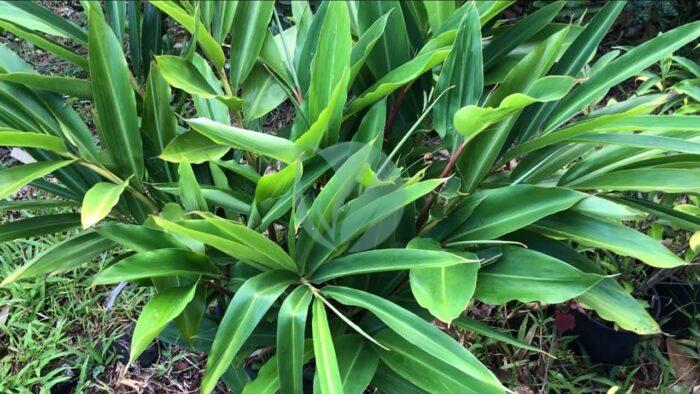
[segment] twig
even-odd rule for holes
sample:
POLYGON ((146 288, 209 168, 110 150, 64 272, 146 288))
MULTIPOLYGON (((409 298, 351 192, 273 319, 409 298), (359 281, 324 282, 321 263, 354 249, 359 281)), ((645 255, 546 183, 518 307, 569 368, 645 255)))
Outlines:
POLYGON ((396 101, 392 107, 388 118, 385 127, 385 133, 388 133, 392 129, 395 119, 407 93, 410 85, 404 85, 398 96, 396 101))

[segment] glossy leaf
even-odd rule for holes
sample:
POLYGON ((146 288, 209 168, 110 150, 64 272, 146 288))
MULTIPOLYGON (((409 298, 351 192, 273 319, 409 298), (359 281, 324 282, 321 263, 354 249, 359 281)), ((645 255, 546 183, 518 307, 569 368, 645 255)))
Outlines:
POLYGON ((319 382, 320 392, 324 394, 338 394, 344 392, 332 337, 323 301, 319 298, 316 298, 313 304, 313 311, 312 330, 314 350, 314 354, 316 366, 316 373, 319 382))
POLYGON ((407 249, 381 249, 355 253, 334 259, 320 267, 315 272, 312 277, 314 282, 321 283, 335 278, 366 273, 425 268, 448 267, 468 263, 476 263, 476 259, 469 259, 450 253, 437 250, 407 249))
POLYGON ((120 152, 112 156, 119 169, 119 174, 125 178, 134 174, 137 184, 143 178, 144 170, 143 149, 139 131, 134 92, 129 80, 130 72, 120 44, 111 29, 106 23, 97 4, 89 7, 88 15, 89 35, 89 55, 92 90, 98 115, 103 145, 112 152, 120 152))
MULTIPOLYGON (((474 293, 479 267, 479 262, 474 260, 460 264, 433 268, 410 268, 410 285, 412 294, 420 306, 429 310, 433 316, 448 324, 465 310, 474 293)), ((417 249, 440 250, 440 244, 436 241, 424 238, 417 238, 408 243, 409 248, 417 249)))
POLYGON ((183 249, 160 249, 141 252, 123 259, 100 272, 94 277, 93 284, 109 284, 148 278, 155 278, 179 275, 190 275, 195 277, 200 275, 211 276, 219 276, 219 269, 209 261, 208 257, 183 249))
POLYGON ((644 192, 655 191, 661 191, 669 193, 700 192, 700 174, 697 170, 687 169, 667 169, 663 168, 647 169, 642 168, 616 171, 611 172, 588 179, 581 182, 576 182, 574 187, 578 189, 595 189, 605 191, 619 190, 628 191, 640 191, 644 192))
POLYGON ((62 161, 45 161, 16 166, 11 168, 0 171, 0 199, 5 199, 18 191, 24 186, 35 179, 40 178, 53 172, 74 162, 73 160, 66 160, 62 161))
POLYGON ((19 131, 8 129, 0 128, 0 146, 10 146, 35 148, 47 150, 61 154, 68 154, 67 148, 63 139, 54 136, 38 133, 19 131))
POLYGON ((230 147, 214 143, 213 141, 201 134, 196 132, 188 132, 179 135, 173 139, 164 149, 158 158, 171 162, 179 163, 183 161, 187 161, 193 164, 200 164, 205 162, 218 160, 226 154, 230 149, 230 147))
POLYGON ((217 383, 246 340, 271 306, 287 287, 299 278, 287 271, 270 271, 258 275, 246 281, 231 300, 218 330, 210 351, 201 385, 201 391, 206 394, 211 393, 214 389, 217 383))
POLYGON ((81 222, 83 229, 89 228, 108 216, 111 211, 118 203, 121 195, 127 186, 128 181, 120 184, 116 184, 108 182, 101 182, 96 184, 88 190, 83 199, 81 210, 81 222))
POLYGON ((275 2, 271 0, 263 0, 261 1, 242 1, 237 4, 231 29, 231 56, 229 60, 230 68, 230 83, 235 90, 243 83, 253 67, 262 47, 267 31, 267 27, 270 21, 273 11, 275 2))
POLYGON ((559 260, 538 252, 514 246, 503 246, 502 255, 497 262, 485 266, 479 272, 475 297, 484 302, 490 304, 501 305, 513 300, 524 302, 560 303, 575 297, 583 293, 601 280, 602 276, 583 272, 559 260))
POLYGON ((160 249, 179 248, 184 248, 184 246, 174 238, 167 233, 141 225, 137 225, 121 223, 109 223, 111 224, 102 225, 96 228, 96 232, 106 239, 111 240, 128 249, 138 252, 160 249))
POLYGON ((207 137, 218 144, 231 146, 235 148, 248 150, 254 153, 266 156, 288 163, 292 162, 301 155, 302 151, 297 145, 286 139, 274 136, 260 132, 256 132, 222 124, 205 118, 189 119, 187 122, 193 129, 207 137))
POLYGON ((566 238, 574 240, 582 244, 608 250, 624 256, 634 257, 651 266, 662 268, 670 268, 686 264, 685 262, 655 240, 633 229, 620 224, 601 220, 588 216, 572 212, 564 212, 542 219, 533 225, 533 229, 556 238, 566 238))
POLYGON ((303 385, 304 340, 307 315, 312 296, 311 290, 304 286, 299 286, 287 296, 279 310, 277 328, 277 348, 276 353, 278 362, 279 378, 279 383, 282 393, 303 393, 303 385))
POLYGON ((135 361, 171 320, 175 319, 185 308, 194 297, 197 286, 195 285, 188 287, 174 287, 158 293, 145 305, 139 316, 134 329, 131 341, 129 363, 135 361))
POLYGON ((343 304, 364 308, 370 311, 395 332, 414 345, 451 365, 461 372, 470 376, 475 384, 496 392, 504 390, 497 378, 466 349, 436 327, 410 312, 383 298, 372 294, 346 287, 334 286, 327 286, 322 289, 323 294, 334 299, 343 304))
POLYGON ((353 394, 362 394, 368 386, 375 373, 379 360, 376 354, 373 350, 370 342, 358 335, 347 335, 334 338, 334 344, 344 393, 353 394))
POLYGON ((75 97, 82 98, 92 98, 92 93, 90 81, 76 78, 68 77, 50 76, 31 73, 15 72, 0 74, 0 80, 8 81, 20 84, 41 90, 65 94, 75 97))
POLYGON ((0 224, 0 242, 5 242, 21 238, 24 238, 61 232, 80 226, 80 217, 78 214, 68 213, 66 214, 60 214, 41 216, 37 216, 29 218, 17 220, 0 224))
POLYGON ((0 284, 0 288, 19 280, 29 279, 49 273, 56 273, 66 271, 77 267, 82 264, 88 262, 104 251, 114 247, 114 242, 105 238, 94 232, 87 232, 75 237, 69 238, 58 243, 44 251, 32 260, 11 273, 0 284))

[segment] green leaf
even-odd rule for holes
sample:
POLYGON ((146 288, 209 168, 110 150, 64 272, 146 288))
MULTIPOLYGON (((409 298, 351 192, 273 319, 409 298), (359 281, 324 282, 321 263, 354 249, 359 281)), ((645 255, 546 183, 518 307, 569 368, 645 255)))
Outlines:
POLYGON ((338 132, 342 118, 342 114, 347 96, 347 92, 349 79, 349 75, 346 68, 327 102, 328 104, 320 113, 317 118, 311 125, 308 130, 301 135, 294 143, 299 146, 311 154, 314 154, 324 140, 328 142, 323 145, 329 145, 338 141, 338 132))
POLYGON ((515 93, 504 98, 496 108, 471 105, 459 109, 454 116, 454 128, 465 137, 465 141, 468 142, 492 125, 527 106, 537 102, 547 102, 557 100, 565 96, 576 82, 575 78, 560 76, 548 76, 538 80, 527 90, 527 94, 515 93))
POLYGON ((544 353, 541 349, 527 344, 509 335, 487 325, 481 322, 465 316, 461 316, 453 320, 452 324, 461 329, 471 333, 476 333, 514 346, 520 348, 536 352, 544 353))
POLYGON ((484 65, 484 69, 488 69, 498 63, 502 58, 543 28, 555 17, 565 4, 565 2, 561 1, 549 4, 535 12, 525 17, 491 40, 489 44, 483 49, 484 65))
POLYGON ((0 146, 10 146, 36 148, 52 151, 61 154, 68 154, 67 148, 63 139, 55 136, 31 132, 18 131, 11 129, 0 128, 0 146))
POLYGON ((423 348, 410 339, 397 334, 386 328, 377 335, 378 339, 389 348, 389 350, 375 349, 384 364, 396 373, 413 384, 428 392, 439 393, 501 393, 506 392, 495 379, 493 383, 481 380, 455 365, 451 365, 450 361, 443 359, 429 349, 423 348))
POLYGON ((460 226, 447 236, 449 241, 472 240, 486 240, 496 238, 531 224, 544 217, 569 208, 584 198, 585 194, 562 188, 554 188, 530 185, 513 185, 501 188, 486 190, 475 194, 462 204, 472 204, 479 200, 479 204, 460 226))
POLYGON ((236 293, 230 303, 222 320, 211 348, 207 362, 204 376, 201 385, 202 393, 207 394, 213 391, 219 379, 229 366, 244 343, 275 301, 289 285, 299 280, 298 276, 286 271, 269 271, 258 275, 246 281, 236 293))
MULTIPOLYGON (((162 154, 165 148, 176 136, 177 122, 174 113, 170 107, 171 95, 171 88, 163 77, 157 64, 152 63, 146 84, 145 96, 143 101, 141 131, 143 137, 144 149, 148 157, 154 157, 162 154)), ((170 165, 160 160, 148 160, 150 174, 155 180, 170 181, 175 180, 170 165)))
POLYGON ((75 201, 51 200, 16 200, 14 201, 0 201, 0 212, 9 211, 38 210, 60 208, 66 208, 79 206, 79 203, 75 201))
POLYGON ((325 286, 321 292, 343 304, 364 308, 370 311, 389 327, 402 337, 416 346, 473 378, 473 384, 477 384, 492 391, 505 391, 498 379, 465 348, 439 329, 410 312, 387 300, 375 295, 351 288, 336 286, 325 286))
POLYGON ((116 184, 109 182, 101 182, 96 184, 88 190, 83 199, 81 210, 81 223, 84 230, 96 224, 108 216, 111 211, 117 204, 121 196, 128 184, 128 180, 120 184, 116 184))
POLYGON ((9 73, 0 74, 0 80, 21 84, 35 89, 59 93, 80 98, 92 99, 92 92, 90 80, 69 77, 49 76, 26 72, 11 72, 9 73))
POLYGON ((508 161, 523 154, 531 152, 541 148, 559 143, 583 134, 595 131, 605 131, 604 127, 607 125, 617 121, 623 120, 632 116, 651 112, 657 107, 665 102, 668 98, 666 95, 643 98, 642 102, 630 109, 620 113, 608 114, 601 115, 590 119, 584 119, 571 125, 520 144, 509 150, 504 156, 502 161, 508 161))
POLYGON ((51 234, 65 231, 73 228, 79 226, 80 222, 80 218, 78 214, 69 213, 65 214, 59 214, 33 217, 0 224, 0 242, 5 242, 21 238, 27 238, 40 235, 51 234))
POLYGON ((238 259, 255 268, 262 270, 286 268, 290 258, 281 256, 279 246, 271 247, 272 242, 268 240, 266 242, 260 239, 263 235, 246 228, 257 235, 250 234, 240 227, 246 227, 232 222, 223 225, 220 221, 226 221, 222 219, 216 223, 211 220, 185 220, 177 222, 172 222, 159 217, 151 216, 158 226, 173 234, 184 236, 202 242, 238 259), (240 242, 241 240, 249 240, 258 246, 263 246, 271 249, 261 250, 240 242))
POLYGON ((456 6, 455 2, 451 1, 438 1, 424 0, 423 3, 426 9, 427 16, 429 21, 430 28, 434 31, 441 26, 450 15, 456 10, 456 6))
POLYGON ((55 14, 48 9, 37 3, 30 1, 0 1, 0 19, 4 19, 20 25, 30 30, 34 30, 49 34, 71 39, 81 44, 86 44, 88 40, 86 31, 67 19, 55 14))
POLYGON ((235 13, 231 29, 231 56, 229 60, 230 66, 230 82, 232 87, 236 89, 244 82, 254 65, 262 47, 267 32, 267 28, 273 12, 275 2, 270 0, 254 1, 255 2, 244 1, 238 2, 235 13))
POLYGON ((347 5, 342 2, 330 2, 321 28, 317 46, 311 64, 311 78, 308 95, 309 117, 310 122, 314 123, 331 99, 333 91, 340 81, 350 64, 351 43, 350 22, 347 5))
POLYGON ((28 41, 37 46, 49 52, 58 57, 68 61, 86 70, 89 69, 89 63, 88 59, 63 45, 42 35, 9 22, 10 21, 0 21, 0 28, 9 32, 18 37, 28 41))
POLYGON ((299 394, 303 393, 304 337, 308 310, 313 295, 307 286, 299 286, 285 299, 279 311, 277 324, 276 353, 278 362, 279 378, 279 384, 282 393, 294 393, 299 394))
POLYGON ((454 85, 454 89, 450 90, 442 100, 438 101, 434 108, 433 116, 434 126, 440 137, 454 133, 455 129, 453 121, 455 113, 463 106, 477 104, 483 90, 483 65, 479 16, 475 4, 471 3, 468 10, 459 24, 452 50, 445 60, 437 82, 435 94, 437 95, 454 85))
MULTIPOLYGON (((604 319, 614 322, 622 328, 635 332, 641 335, 646 335, 660 332, 660 328, 641 303, 636 300, 619 284, 612 278, 606 277, 578 297, 577 302, 584 307, 593 309, 604 319)), ((536 234, 529 231, 519 231, 512 239, 526 243, 529 248, 549 255, 567 263, 585 272, 594 273, 603 273, 599 265, 589 260, 572 248, 565 244, 536 234)))
POLYGON ((284 89, 270 73, 262 65, 255 65, 249 75, 246 79, 242 87, 243 111, 245 119, 254 120, 263 117, 282 104, 288 97, 284 89))
POLYGON ((449 267, 469 263, 474 263, 478 260, 468 259, 457 255, 439 250, 401 249, 382 249, 378 250, 371 250, 347 255, 332 260, 319 267, 312 276, 312 280, 316 283, 321 283, 336 278, 368 273, 424 268, 449 267))
POLYGON ((119 169, 119 174, 125 178, 134 174, 138 184, 144 176, 144 161, 142 143, 139 131, 134 92, 129 80, 130 72, 120 44, 104 19, 98 5, 90 6, 88 11, 89 37, 89 43, 88 47, 92 88, 100 126, 103 147, 115 153, 113 157, 119 169))
POLYGON ((152 4, 171 17, 175 20, 191 33, 195 35, 198 42, 206 55, 214 64, 217 69, 221 69, 224 67, 225 57, 222 49, 218 42, 214 39, 203 24, 195 21, 194 17, 190 15, 182 9, 173 1, 159 0, 151 0, 149 4, 152 4), (194 29, 197 29, 195 34, 194 29))
POLYGON ((214 161, 218 160, 222 157, 230 150, 229 146, 220 145, 213 142, 213 141, 201 134, 196 132, 186 132, 175 137, 165 148, 159 156, 162 160, 178 163, 187 161, 193 164, 200 164, 209 161, 214 161))
MULTIPOLYGON (((595 51, 608 30, 625 6, 626 1, 612 1, 605 4, 592 18, 585 28, 570 45, 560 59, 552 68, 549 75, 563 75, 576 77, 595 51)), ((556 101, 543 104, 537 104, 527 109, 522 118, 522 127, 520 134, 525 139, 530 137, 542 124, 557 105, 556 101)))
POLYGON ((212 214, 199 212, 199 214, 215 226, 228 235, 228 237, 257 251, 261 255, 261 260, 271 267, 296 271, 296 265, 290 256, 278 245, 265 236, 251 229, 240 223, 220 218, 212 214))
MULTIPOLYGON (((238 212, 246 214, 250 212, 250 200, 247 195, 233 192, 229 189, 223 189, 208 185, 200 185, 200 191, 208 204, 221 207, 226 209, 230 209, 238 212)), ((161 191, 174 195, 179 195, 179 185, 175 184, 155 184, 154 187, 161 191)))
POLYGON ((384 1, 362 1, 356 2, 357 8, 357 23, 358 33, 363 33, 369 30, 375 21, 390 12, 385 29, 385 33, 378 40, 366 61, 368 67, 375 79, 378 79, 410 60, 411 54, 411 47, 407 32, 407 27, 402 10, 402 4, 396 0, 386 0, 384 1))
POLYGON ((659 168, 646 169, 646 168, 622 170, 606 173, 580 182, 576 182, 572 187, 579 189, 593 189, 605 191, 621 190, 624 191, 639 191, 643 192, 660 191, 671 193, 684 193, 691 192, 696 193, 700 192, 700 174, 697 170, 691 169, 659 168))
POLYGON ((374 375, 378 365, 379 360, 370 343, 358 335, 346 335, 335 338, 334 342, 339 369, 344 393, 353 394, 362 394, 370 383, 374 375))
POLYGON ((649 265, 660 268, 670 268, 687 264, 682 260, 655 240, 633 229, 620 224, 601 220, 573 212, 562 212, 543 219, 531 226, 537 231, 555 238, 571 239, 581 244, 608 250, 621 255, 636 258, 649 265))
MULTIPOLYGON (((255 380, 252 381, 244 387, 242 394, 275 394, 279 392, 285 393, 282 391, 291 389, 291 386, 280 386, 279 374, 278 355, 276 354, 271 357, 261 368, 255 380)), ((302 363, 305 364, 313 357, 313 345, 311 340, 306 340, 304 344, 302 363)))
POLYGON ((18 280, 28 279, 48 273, 55 273, 69 270, 89 261, 104 251, 114 247, 114 242, 105 238, 94 232, 87 232, 77 236, 63 240, 46 250, 29 262, 16 270, 10 274, 0 283, 0 287, 4 287, 9 284, 18 280))
POLYGON ((202 193, 192 168, 187 159, 180 162, 178 169, 178 174, 179 178, 178 185, 178 192, 183 208, 188 211, 200 210, 207 211, 208 209, 207 203, 202 193))
POLYGON ((184 245, 168 234, 164 232, 140 225, 120 223, 112 223, 99 226, 95 231, 106 239, 112 240, 125 248, 138 252, 160 249, 179 248, 184 248, 184 245))
POLYGON ((171 320, 175 319, 193 299, 197 288, 196 284, 189 287, 178 287, 170 288, 156 294, 144 307, 136 323, 131 340, 129 364, 135 361, 171 320))
POLYGON ((288 163, 290 163, 297 159, 303 152, 299 147, 289 140, 264 133, 252 131, 230 126, 204 118, 188 119, 186 121, 193 129, 207 137, 216 143, 250 151, 256 154, 265 156, 288 163))
POLYGON ((13 167, 0 171, 0 199, 4 199, 19 191, 23 187, 30 182, 38 178, 44 177, 52 172, 68 165, 74 162, 74 160, 65 160, 63 161, 42 161, 13 167))
MULTIPOLYGON (((419 305, 429 310, 433 316, 448 324, 465 310, 474 293, 479 266, 478 259, 471 260, 466 259, 465 263, 434 268, 410 268, 410 285, 412 293, 419 305)), ((436 241, 425 238, 416 238, 407 244, 408 248, 440 251, 442 246, 436 241)))
POLYGON ((365 30, 352 47, 350 59, 350 80, 348 85, 351 86, 370 55, 374 47, 384 33, 386 28, 388 18, 393 10, 392 9, 371 24, 368 29, 365 30))
POLYGON ((603 277, 595 274, 585 273, 557 259, 544 254, 527 249, 513 246, 502 246, 502 255, 498 261, 481 268, 478 277, 475 297, 488 304, 501 305, 513 300, 524 302, 561 303, 581 294, 600 281, 603 277))
POLYGON ((332 338, 327 318, 323 301, 317 297, 313 304, 313 314, 312 325, 314 352, 317 376, 320 383, 320 392, 324 394, 340 394, 344 392, 343 387, 332 338))
POLYGON ((130 281, 147 278, 156 278, 180 275, 186 275, 197 276, 202 275, 215 277, 219 275, 219 269, 205 256, 183 249, 160 249, 140 252, 117 262, 94 276, 93 285, 117 283, 124 281, 130 281))
POLYGON ((549 118, 543 129, 551 130, 569 119, 585 106, 602 96, 607 90, 621 82, 639 73, 671 53, 696 39, 700 34, 700 22, 694 22, 676 28, 660 35, 630 50, 604 67, 601 71, 594 74, 569 95, 561 101, 549 118))
POLYGON ((573 142, 601 144, 608 144, 672 151, 693 154, 700 154, 700 143, 678 138, 667 137, 658 135, 636 134, 584 134, 569 140, 573 142))
POLYGON ((279 197, 291 190, 295 182, 298 181, 302 171, 302 164, 298 159, 278 172, 267 174, 259 179, 255 191, 255 201, 259 203, 266 200, 279 197))
POLYGON ((450 49, 442 49, 423 54, 401 65, 384 76, 373 85, 351 102, 349 107, 345 115, 346 118, 358 112, 364 108, 380 100, 402 86, 416 79, 420 76, 443 62, 446 57, 450 53, 450 49))

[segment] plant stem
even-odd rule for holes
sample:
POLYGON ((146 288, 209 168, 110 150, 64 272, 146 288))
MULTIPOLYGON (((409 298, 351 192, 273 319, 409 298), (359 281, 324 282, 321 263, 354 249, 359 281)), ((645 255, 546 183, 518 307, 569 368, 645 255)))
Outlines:
MULTIPOLYGON (((435 198, 435 194, 431 193, 428 198, 425 205, 417 219, 416 225, 416 229, 417 233, 419 233, 427 221, 429 214, 430 210, 434 204, 435 198)), ((461 154, 464 148, 466 141, 462 141, 455 151, 439 176, 439 178, 444 178, 450 175, 455 165, 457 160, 461 154)))
MULTIPOLYGON (((107 169, 99 166, 93 163, 86 161, 83 159, 79 159, 78 163, 88 168, 114 183, 125 183, 122 179, 107 169)), ((126 190, 130 192, 136 198, 148 206, 153 212, 157 212, 158 208, 156 204, 148 197, 144 194, 138 190, 127 184, 126 190)))

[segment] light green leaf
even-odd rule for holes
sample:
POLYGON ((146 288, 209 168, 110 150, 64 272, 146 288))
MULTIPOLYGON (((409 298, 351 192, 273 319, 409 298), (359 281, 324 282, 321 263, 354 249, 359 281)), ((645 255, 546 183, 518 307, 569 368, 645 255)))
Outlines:
POLYGON ((425 7, 431 30, 435 31, 438 28, 442 25, 445 21, 456 9, 456 5, 454 1, 440 1, 424 0, 423 3, 425 7))
POLYGON ((490 391, 499 392, 505 391, 498 379, 465 348, 461 346, 449 336, 430 323, 425 321, 414 314, 381 297, 352 288, 336 286, 327 286, 322 289, 323 294, 332 298, 343 304, 364 308, 370 311, 389 327, 402 337, 416 346, 457 369, 473 379, 472 383, 490 391))
POLYGON ((24 186, 35 179, 40 178, 53 172, 74 162, 74 160, 65 160, 63 161, 42 161, 13 167, 0 171, 0 199, 5 199, 18 191, 24 186))
POLYGON ((393 10, 392 8, 391 10, 375 21, 371 25, 368 29, 364 31, 352 48, 350 59, 350 80, 348 85, 351 87, 355 79, 371 53, 375 45, 383 34, 384 34, 388 18, 393 10))
POLYGON ((620 255, 634 257, 651 266, 662 268, 670 268, 687 264, 682 260, 655 240, 633 229, 620 224, 601 220, 574 212, 563 212, 542 219, 531 227, 537 231, 552 237, 562 239, 571 239, 581 244, 598 248, 609 250, 620 255))
POLYGON ((276 354, 278 361, 279 379, 279 383, 282 393, 292 393, 299 394, 303 393, 304 337, 308 310, 313 295, 307 286, 299 286, 287 296, 281 307, 278 315, 276 344, 277 344, 276 354))
POLYGON ((147 278, 156 278, 180 275, 198 276, 202 275, 215 277, 219 275, 219 269, 211 263, 208 257, 183 249, 160 249, 156 250, 140 252, 119 261, 94 276, 93 285, 117 283, 124 281, 130 281, 147 278))
POLYGON ((236 293, 230 303, 222 320, 211 348, 207 362, 204 376, 201 385, 201 393, 208 394, 213 391, 219 379, 229 366, 244 343, 275 301, 289 285, 300 279, 289 271, 269 271, 258 275, 246 281, 236 293))
POLYGON ((320 383, 320 392, 324 394, 343 394, 343 390, 342 381, 339 370, 332 338, 327 318, 323 301, 317 297, 313 304, 313 316, 312 325, 314 352, 317 376, 320 383))
POLYGON ((487 325, 481 322, 465 316, 461 316, 453 320, 452 324, 461 329, 471 333, 476 333, 514 346, 520 348, 536 352, 545 353, 541 349, 527 344, 509 335, 487 325))
POLYGON ((109 182, 101 182, 96 184, 88 190, 83 199, 81 210, 81 223, 84 230, 96 224, 103 219, 108 216, 111 211, 118 203, 121 195, 124 191, 128 184, 128 180, 120 184, 116 184, 109 182))
POLYGON ((302 153, 302 149, 289 140, 264 133, 247 130, 223 124, 205 118, 187 119, 187 123, 194 129, 218 144, 227 145, 279 160, 286 163, 290 163, 297 159, 302 153))
MULTIPOLYGON (((419 305, 429 310, 433 316, 448 324, 465 310, 474 293, 479 265, 478 260, 474 259, 470 262, 466 259, 465 263, 455 265, 432 268, 410 268, 410 285, 412 293, 419 305)), ((441 247, 438 242, 427 238, 414 238, 407 246, 408 248, 440 251, 441 247)))
POLYGON ((76 227, 80 224, 79 215, 71 213, 61 214, 39 216, 17 220, 0 224, 0 242, 5 242, 17 239, 62 232, 76 227))
POLYGON ((551 130, 569 119, 584 107, 600 97, 610 88, 642 71, 671 53, 696 39, 700 34, 700 22, 692 22, 664 33, 630 50, 610 63, 583 83, 569 95, 561 101, 549 118, 543 129, 551 130))
POLYGON ((99 226, 95 231, 106 239, 112 240, 125 248, 138 252, 160 249, 177 248, 184 248, 184 245, 168 234, 159 230, 140 225, 121 223, 112 223, 99 226))
POLYGON ((175 20, 192 34, 196 28, 196 38, 202 49, 207 56, 214 64, 217 69, 221 69, 224 67, 225 57, 222 49, 218 42, 213 38, 202 23, 196 23, 193 16, 190 15, 181 8, 173 1, 159 0, 152 0, 149 2, 175 20))
MULTIPOLYGON (((278 392, 285 394, 285 390, 291 390, 291 386, 281 386, 280 383, 279 374, 278 355, 276 354, 271 357, 260 369, 256 378, 245 386, 241 394, 275 394, 278 392)), ((303 365, 313 358, 313 345, 311 340, 306 340, 304 344, 302 361, 303 365)))
POLYGON ((474 204, 477 200, 479 204, 460 226, 447 236, 449 241, 472 240, 484 240, 493 239, 531 224, 544 217, 569 208, 584 198, 585 194, 562 188, 553 188, 530 185, 513 185, 501 188, 486 190, 476 193, 462 204, 474 204))
POLYGON ((492 384, 481 380, 461 369, 456 365, 451 365, 450 361, 443 359, 432 351, 419 346, 412 340, 390 330, 386 329, 377 335, 378 339, 389 348, 389 350, 375 349, 384 364, 396 373, 413 384, 428 392, 437 393, 463 393, 468 394, 495 393, 502 393, 506 391, 496 381, 492 384))
POLYGON ((202 193, 198 182, 191 166, 186 159, 181 161, 178 167, 178 174, 179 178, 178 185, 178 194, 183 208, 188 211, 200 210, 207 211, 208 209, 207 203, 202 193))
POLYGON ((60 208, 67 208, 79 206, 79 203, 75 201, 53 200, 45 200, 16 200, 0 201, 0 212, 9 211, 38 210, 60 208))
POLYGON ((287 166, 278 172, 267 174, 259 179, 255 191, 255 200, 259 203, 268 199, 278 198, 291 190, 294 183, 301 177, 302 167, 301 161, 297 160, 287 166))
POLYGON ((267 32, 267 28, 273 12, 275 2, 270 0, 263 0, 261 1, 244 1, 238 2, 235 13, 231 29, 231 48, 230 52, 231 56, 229 60, 230 66, 230 83, 235 90, 243 83, 253 67, 263 45, 267 32))
POLYGON ((33 31, 24 28, 8 21, 0 21, 0 28, 10 32, 14 35, 27 41, 49 52, 58 57, 66 60, 80 67, 85 70, 89 69, 89 63, 88 59, 59 43, 33 31))
POLYGON ((367 273, 424 268, 449 267, 469 263, 475 263, 479 260, 465 258, 454 254, 438 250, 404 249, 381 249, 355 253, 334 259, 323 265, 314 272, 312 279, 315 283, 321 283, 336 278, 367 273))
POLYGON ((547 76, 534 82, 531 87, 527 90, 527 94, 515 93, 504 98, 496 108, 471 105, 459 109, 454 116, 454 125, 457 131, 465 137, 465 141, 470 141, 493 124, 533 103, 557 100, 565 96, 573 86, 576 81, 574 78, 562 76, 547 76))
POLYGON ((328 142, 323 145, 329 145, 338 141, 338 132, 342 118, 342 114, 347 96, 349 76, 346 68, 333 91, 327 105, 320 113, 317 118, 311 125, 308 130, 301 135, 294 143, 299 146, 311 154, 314 154, 324 140, 328 142))
POLYGON ((0 146, 10 146, 36 148, 52 151, 61 154, 68 154, 68 152, 64 140, 55 136, 45 134, 30 132, 18 131, 11 129, 0 128, 0 146))
POLYGON ((83 45, 87 43, 88 39, 86 31, 69 20, 58 15, 52 12, 38 3, 27 1, 0 1, 0 19, 4 19, 22 26, 30 30, 33 30, 48 34, 71 39, 83 45))
POLYGON ((660 135, 634 134, 582 134, 569 140, 573 142, 618 145, 652 149, 656 149, 686 153, 700 155, 700 143, 678 138, 667 137, 660 135))
POLYGON ((28 279, 48 273, 56 273, 69 270, 89 261, 102 252, 111 248, 114 246, 114 242, 105 238, 94 232, 88 232, 62 241, 46 250, 29 262, 14 271, 10 274, 0 283, 0 288, 18 280, 28 279))
POLYGON ((449 49, 442 49, 423 54, 403 64, 385 75, 363 93, 359 95, 356 99, 352 101, 345 115, 346 118, 358 112, 364 108, 380 100, 402 86, 416 79, 423 74, 440 64, 446 58, 450 51, 449 49))
POLYGON ((453 118, 458 109, 467 105, 477 104, 483 90, 483 66, 479 15, 475 6, 472 2, 460 23, 452 50, 445 60, 437 82, 435 94, 438 95, 453 85, 453 90, 448 91, 443 99, 437 102, 434 108, 434 127, 441 137, 455 132, 453 118))
POLYGON ((59 93, 80 98, 92 99, 92 92, 90 80, 69 77, 51 76, 25 72, 11 72, 9 73, 0 74, 0 80, 8 81, 24 85, 35 89, 59 93))
POLYGON ((655 168, 649 169, 642 168, 638 169, 620 170, 600 175, 574 184, 574 188, 583 190, 592 189, 607 191, 619 190, 626 191, 639 191, 643 192, 660 191, 671 193, 683 193, 692 192, 696 193, 700 192, 700 172, 693 169, 655 168))
POLYGON ((214 143, 213 141, 201 134, 196 132, 187 132, 176 137, 168 144, 159 156, 162 159, 171 162, 179 163, 183 161, 187 161, 193 164, 200 164, 205 162, 218 160, 226 154, 230 149, 230 147, 214 143))
POLYGON ((370 383, 378 365, 379 360, 370 343, 358 335, 346 335, 335 338, 334 342, 339 369, 344 393, 351 394, 362 394, 370 383))
POLYGON ((561 303, 581 294, 600 281, 603 277, 596 274, 585 273, 559 260, 544 254, 527 249, 513 246, 502 246, 502 255, 498 261, 481 268, 478 277, 475 297, 488 304, 501 305, 513 300, 524 302, 561 303))
POLYGON ((144 161, 142 143, 139 131, 134 92, 129 80, 130 72, 120 44, 111 29, 106 23, 98 5, 89 6, 88 16, 89 34, 89 43, 88 47, 92 90, 99 120, 103 147, 114 153, 113 158, 119 169, 119 174, 124 178, 134 175, 137 183, 142 180, 144 173, 144 161))
POLYGON ((175 319, 193 299, 197 288, 196 283, 192 286, 188 287, 173 287, 157 293, 144 307, 136 323, 131 340, 129 364, 135 361, 171 320, 175 319))
POLYGON ((283 103, 288 97, 285 91, 271 74, 262 65, 255 65, 250 74, 246 79, 242 87, 243 111, 245 118, 249 120, 253 120, 263 117, 283 103))
MULTIPOLYGON (((149 158, 162 154, 166 146, 176 137, 177 121, 174 113, 169 104, 171 100, 171 88, 163 77, 157 64, 152 63, 148 74, 142 111, 141 133, 143 137, 144 149, 149 158)), ((174 181, 175 179, 170 165, 162 160, 148 160, 149 175, 158 181, 174 181)))

